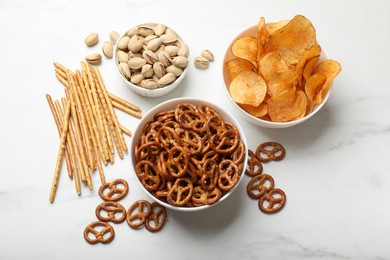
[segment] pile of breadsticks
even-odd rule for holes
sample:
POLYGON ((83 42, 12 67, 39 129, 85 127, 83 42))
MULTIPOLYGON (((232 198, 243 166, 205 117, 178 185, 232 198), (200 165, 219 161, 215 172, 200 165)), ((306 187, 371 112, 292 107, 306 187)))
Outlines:
POLYGON ((141 118, 141 109, 135 105, 108 92, 104 84, 100 73, 97 67, 92 66, 84 62, 81 62, 82 70, 77 70, 73 72, 59 63, 54 63, 56 77, 62 82, 65 87, 65 97, 61 98, 61 101, 57 100, 53 101, 50 95, 46 96, 60 135, 60 145, 49 199, 50 203, 54 201, 59 179, 62 162, 64 156, 69 177, 74 180, 77 194, 81 195, 81 183, 85 184, 91 189, 93 188, 91 174, 97 169, 100 177, 101 183, 105 183, 105 179, 102 164, 106 165, 114 162, 114 154, 115 148, 121 160, 128 149, 123 134, 131 136, 131 132, 118 122, 114 109, 115 108, 119 109, 137 118, 141 118))

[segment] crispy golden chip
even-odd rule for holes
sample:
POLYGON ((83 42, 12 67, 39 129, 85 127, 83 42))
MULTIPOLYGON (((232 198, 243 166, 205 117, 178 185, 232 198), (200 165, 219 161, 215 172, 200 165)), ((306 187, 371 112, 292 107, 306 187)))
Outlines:
POLYGON ((266 37, 267 37, 274 32, 278 30, 286 25, 291 21, 289 20, 283 20, 278 22, 267 24, 264 29, 265 29, 266 37))
POLYGON ((266 115, 267 113, 267 104, 263 102, 258 106, 254 106, 242 104, 240 105, 245 111, 254 116, 260 118, 266 115))
POLYGON ((323 100, 328 93, 331 88, 334 78, 340 73, 342 69, 340 64, 336 61, 332 60, 325 60, 320 63, 315 69, 313 73, 313 75, 317 74, 321 74, 325 76, 326 77, 326 81, 318 92, 318 93, 315 98, 317 105, 321 104, 323 100))
POLYGON ((255 67, 248 61, 240 58, 236 58, 236 59, 231 60, 226 63, 226 68, 230 78, 231 79, 233 80, 235 77, 243 71, 256 71, 255 67))
POLYGON ((257 60, 259 60, 264 50, 264 44, 266 40, 264 25, 265 25, 265 21, 264 17, 261 17, 258 23, 257 34, 257 60))
POLYGON ((229 92, 233 100, 237 103, 241 104, 245 104, 253 106, 259 106, 263 101, 265 97, 267 90, 267 86, 264 80, 256 73, 252 71, 242 71, 238 76, 234 78, 229 87, 229 92))
POLYGON ((268 114, 273 122, 286 122, 294 120, 301 117, 306 113, 307 103, 307 97, 303 91, 299 90, 291 89, 293 90, 287 90, 276 96, 270 98, 267 104, 268 106, 268 114))
POLYGON ((315 44, 314 44, 312 48, 306 52, 296 65, 296 69, 295 69, 298 74, 299 83, 302 84, 303 80, 304 68, 306 68, 307 72, 305 73, 310 73, 310 75, 311 75, 313 67, 311 66, 313 62, 313 58, 316 57, 320 58, 319 57, 321 52, 321 48, 317 43, 315 44))
POLYGON ((303 79, 306 80, 313 74, 313 71, 317 64, 319 59, 320 59, 320 55, 316 56, 315 56, 307 60, 305 66, 304 64, 303 73, 303 77, 302 82, 303 84, 303 79))
POLYGON ((293 65, 298 63, 298 62, 303 56, 305 52, 311 49, 314 44, 316 44, 316 31, 311 22, 305 17, 301 15, 297 15, 288 23, 286 25, 270 34, 269 38, 264 47, 266 52, 270 52, 274 51, 280 54, 287 64, 293 65))
POLYGON ((290 90, 295 88, 298 84, 298 76, 297 72, 293 71, 285 71, 277 73, 272 74, 272 75, 268 83, 268 93, 272 96, 276 96, 285 91, 286 90, 290 90))
POLYGON ((266 82, 268 82, 273 74, 276 73, 289 70, 289 67, 279 54, 275 52, 270 52, 266 54, 259 60, 259 73, 262 75, 266 82))
POLYGON ((316 96, 319 91, 319 89, 321 89, 326 80, 326 78, 324 75, 320 74, 315 74, 308 78, 305 83, 305 92, 309 101, 310 111, 313 109, 315 96, 316 96))
POLYGON ((232 46, 232 52, 236 57, 241 58, 247 60, 252 63, 256 68, 257 66, 257 39, 251 36, 243 36, 234 42, 232 46))

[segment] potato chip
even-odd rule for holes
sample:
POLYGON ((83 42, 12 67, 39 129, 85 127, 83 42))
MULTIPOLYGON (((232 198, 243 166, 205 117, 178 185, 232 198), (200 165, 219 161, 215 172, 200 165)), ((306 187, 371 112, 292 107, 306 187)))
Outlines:
POLYGON ((266 37, 268 37, 274 32, 278 30, 286 25, 291 21, 289 20, 284 20, 277 22, 268 24, 263 28, 265 29, 266 37))
POLYGON ((233 100, 237 103, 241 104, 245 104, 257 107, 262 103, 265 97, 267 90, 267 86, 264 80, 256 73, 252 71, 242 71, 238 76, 234 78, 229 87, 229 92, 233 100))
POLYGON ((307 60, 305 65, 304 66, 303 71, 303 75, 302 84, 303 82, 303 81, 308 79, 313 73, 313 71, 318 62, 320 55, 316 56, 315 56, 307 60))
POLYGON ((231 79, 233 80, 235 77, 243 71, 252 71, 256 72, 256 70, 254 66, 248 61, 240 58, 236 58, 236 59, 231 60, 226 63, 226 68, 230 78, 231 79))
POLYGON ((341 71, 341 66, 337 61, 331 60, 326 60, 322 62, 314 69, 313 75, 317 74, 321 74, 325 76, 326 77, 326 81, 323 85, 319 92, 316 96, 316 100, 317 104, 321 104, 323 100, 328 93, 331 88, 334 79, 341 71))
POLYGON ((293 90, 287 90, 278 95, 271 98, 269 100, 267 103, 268 114, 273 122, 286 122, 294 120, 301 117, 306 113, 307 105, 307 97, 303 91, 299 90, 291 89, 293 90))
POLYGON ((257 66, 257 39, 251 36, 243 36, 234 42, 232 46, 232 52, 236 57, 241 58, 247 60, 252 63, 256 68, 257 66))
POLYGON ((267 113, 267 104, 263 102, 258 106, 254 106, 242 104, 239 106, 241 107, 247 112, 255 117, 259 117, 260 118, 266 115, 267 113))
POLYGON ((266 52, 270 52, 274 51, 280 54, 287 64, 297 64, 298 62, 303 56, 305 52, 311 49, 314 44, 316 44, 316 31, 311 22, 305 17, 301 15, 297 15, 288 23, 286 25, 270 34, 269 38, 264 47, 266 52))
POLYGON ((276 73, 289 70, 289 67, 279 54, 275 52, 270 52, 266 54, 259 60, 259 73, 262 75, 266 82, 268 82, 273 74, 276 73))
POLYGON ((264 17, 261 17, 258 23, 258 25, 257 32, 258 30, 257 37, 257 60, 259 60, 259 59, 262 54, 264 50, 264 44, 266 40, 266 36, 264 35, 265 33, 264 29, 265 21, 264 17))
POLYGON ((272 96, 276 96, 285 91, 288 90, 294 89, 298 84, 298 76, 297 72, 293 71, 284 71, 282 72, 276 73, 272 74, 272 75, 268 83, 268 93, 272 96))
MULTIPOLYGON (((307 64, 308 62, 313 60, 313 57, 319 57, 321 52, 321 48, 317 43, 315 44, 314 44, 312 48, 306 52, 305 53, 304 55, 298 62, 295 69, 298 74, 299 83, 301 84, 303 82, 302 78, 303 79, 304 68, 307 64)), ((307 73, 310 73, 310 76, 313 68, 312 66, 310 71, 309 72, 309 67, 307 67, 307 73)))
POLYGON ((326 78, 324 75, 320 74, 315 74, 308 78, 305 83, 305 92, 308 98, 310 109, 311 111, 314 105, 314 101, 315 97, 319 91, 319 90, 324 84, 326 80, 326 78))

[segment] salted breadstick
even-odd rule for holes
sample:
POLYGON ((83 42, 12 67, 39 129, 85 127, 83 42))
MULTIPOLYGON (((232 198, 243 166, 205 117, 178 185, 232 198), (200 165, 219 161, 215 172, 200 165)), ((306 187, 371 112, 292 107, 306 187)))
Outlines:
POLYGON ((120 124, 120 127, 121 131, 129 136, 132 136, 132 132, 128 129, 127 128, 120 124))
MULTIPOLYGON (((61 125, 60 120, 56 112, 52 99, 50 95, 46 94, 46 97, 51 111, 56 124, 59 135, 61 135, 62 130, 62 126, 61 125)), ((72 168, 68 149, 66 146, 65 151, 65 153, 66 165, 68 173, 68 175, 72 180, 72 168)))
MULTIPOLYGON (((72 168, 75 182, 76 191, 78 195, 81 195, 80 180, 79 172, 77 166, 80 162, 80 159, 79 154, 74 135, 73 127, 71 123, 71 120, 69 120, 68 130, 67 137, 67 142, 69 145, 69 150, 72 164, 72 168)), ((63 121, 63 119, 64 115, 58 100, 56 100, 56 103, 57 113, 61 121, 63 121)), ((64 97, 61 100, 64 108, 66 106, 67 101, 64 97)))
POLYGON ((62 163, 62 158, 65 150, 66 138, 68 129, 70 112, 70 102, 67 102, 64 118, 62 126, 62 130, 61 134, 59 151, 58 153, 56 166, 55 170, 49 198, 50 203, 53 203, 56 193, 59 179, 60 171, 62 163))
POLYGON ((100 103, 100 101, 96 88, 94 79, 91 71, 91 67, 86 64, 82 61, 82 66, 88 78, 88 80, 92 96, 93 96, 93 101, 94 105, 93 108, 97 116, 97 121, 102 134, 102 144, 104 148, 105 146, 105 154, 112 164, 114 159, 113 154, 114 150, 110 134, 108 127, 108 123, 104 120, 104 114, 102 106, 100 103))
POLYGON ((64 72, 65 74, 66 72, 68 69, 64 66, 61 64, 57 62, 52 63, 54 64, 55 68, 56 68, 64 72))
POLYGON ((130 109, 129 108, 114 100, 111 100, 111 102, 113 106, 114 107, 119 109, 128 114, 133 116, 137 118, 141 118, 142 117, 140 113, 130 109))
POLYGON ((88 166, 92 169, 94 169, 93 164, 94 166, 94 161, 92 155, 93 151, 90 138, 90 133, 87 125, 85 119, 84 115, 79 96, 77 94, 76 83, 74 79, 74 76, 69 73, 69 70, 67 70, 67 76, 69 84, 70 93, 72 96, 76 106, 76 111, 78 112, 80 127, 82 132, 83 138, 84 136, 83 141, 86 147, 87 163, 88 166))
POLYGON ((120 158, 123 159, 124 157, 122 147, 118 138, 118 134, 114 123, 112 115, 109 110, 108 105, 104 96, 102 88, 103 88, 100 83, 96 71, 95 67, 93 68, 92 68, 94 73, 93 74, 98 95, 103 108, 105 114, 105 118, 107 119, 111 132, 112 135, 120 158))
POLYGON ((56 73, 55 75, 58 80, 66 87, 70 86, 68 84, 68 83, 67 79, 61 76, 60 74, 56 73))
MULTIPOLYGON (((123 151, 127 152, 128 150, 126 143, 121 130, 120 131, 119 123, 116 116, 115 112, 114 112, 110 98, 108 96, 106 89, 99 71, 97 67, 93 68, 99 83, 98 85, 100 90, 101 90, 105 101, 107 105, 108 111, 112 119, 115 128, 119 137, 119 140, 121 145, 121 149, 118 148, 118 154, 123 148, 123 151)), ((115 139, 115 134, 114 137, 115 139)))
POLYGON ((137 106, 117 96, 107 91, 107 93, 111 100, 115 101, 137 112, 141 112, 141 109, 137 106))

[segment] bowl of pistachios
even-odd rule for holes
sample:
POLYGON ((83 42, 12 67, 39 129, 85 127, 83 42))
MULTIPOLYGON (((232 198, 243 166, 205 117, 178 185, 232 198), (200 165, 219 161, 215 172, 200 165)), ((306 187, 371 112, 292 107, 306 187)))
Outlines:
POLYGON ((134 92, 140 95, 148 97, 158 97, 169 93, 177 87, 186 75, 188 68, 189 58, 189 49, 187 44, 183 41, 182 37, 169 27, 163 24, 153 23, 144 23, 135 26, 125 32, 118 40, 115 46, 114 51, 115 66, 120 76, 127 86, 134 92))

